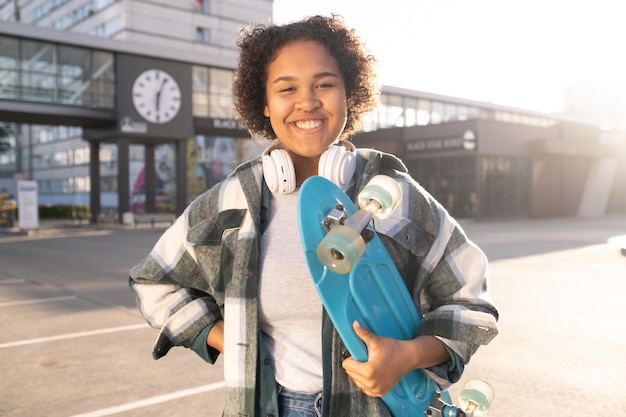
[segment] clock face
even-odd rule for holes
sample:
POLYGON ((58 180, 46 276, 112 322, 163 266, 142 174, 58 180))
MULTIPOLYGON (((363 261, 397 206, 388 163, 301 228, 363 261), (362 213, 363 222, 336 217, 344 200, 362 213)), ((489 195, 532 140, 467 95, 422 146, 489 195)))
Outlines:
POLYGON ((164 71, 157 69, 150 69, 140 74, 136 79, 133 85, 132 92, 132 98, 134 106, 138 113, 146 120, 152 123, 159 124, 167 123, 175 117, 179 111, 181 106, 181 91, 176 81, 171 75, 164 71))

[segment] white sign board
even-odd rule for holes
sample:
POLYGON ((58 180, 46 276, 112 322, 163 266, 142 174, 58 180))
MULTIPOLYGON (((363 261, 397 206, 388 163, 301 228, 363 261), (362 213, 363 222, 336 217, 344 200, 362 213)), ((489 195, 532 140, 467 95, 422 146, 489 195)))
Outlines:
POLYGON ((37 229, 39 226, 38 199, 38 189, 36 181, 30 181, 22 180, 17 182, 17 198, 19 218, 19 228, 24 229, 37 229))

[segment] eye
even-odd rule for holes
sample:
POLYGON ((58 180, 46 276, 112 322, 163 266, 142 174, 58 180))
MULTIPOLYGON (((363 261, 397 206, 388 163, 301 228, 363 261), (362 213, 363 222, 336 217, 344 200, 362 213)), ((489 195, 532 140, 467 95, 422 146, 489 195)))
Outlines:
POLYGON ((326 89, 331 88, 335 85, 331 82, 325 81, 326 82, 322 82, 317 85, 317 88, 322 89, 326 89))

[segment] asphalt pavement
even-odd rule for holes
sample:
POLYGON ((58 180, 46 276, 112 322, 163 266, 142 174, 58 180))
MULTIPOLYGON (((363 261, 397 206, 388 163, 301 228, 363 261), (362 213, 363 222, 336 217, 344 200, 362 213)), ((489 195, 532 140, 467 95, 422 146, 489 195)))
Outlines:
MULTIPOLYGON (((155 362, 150 354, 157 331, 149 328, 139 314, 127 282, 128 270, 145 256, 169 222, 160 222, 131 225, 62 222, 42 222, 39 230, 26 233, 16 229, 0 230, 0 415, 8 417, 185 416, 221 417, 224 398, 222 361, 208 366, 187 349, 174 349, 164 358, 155 362)), ((490 291, 500 312, 500 335, 489 345, 480 349, 467 366, 463 379, 450 390, 454 398, 467 378, 477 376, 490 381, 497 393, 489 415, 518 417, 544 415, 573 416, 600 415, 626 416, 626 334, 623 322, 622 296, 626 293, 626 257, 621 252, 626 236, 626 216, 608 216, 599 218, 576 218, 462 223, 469 236, 481 246, 490 259, 490 291)))

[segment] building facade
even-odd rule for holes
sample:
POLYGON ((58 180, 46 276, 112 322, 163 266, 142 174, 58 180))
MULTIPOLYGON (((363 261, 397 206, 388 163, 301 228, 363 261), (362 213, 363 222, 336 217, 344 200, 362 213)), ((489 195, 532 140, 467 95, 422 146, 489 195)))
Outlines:
POLYGON ((457 218, 488 219, 511 218, 537 218, 567 216, 595 216, 626 212, 626 133, 621 130, 609 130, 602 124, 564 116, 548 115, 484 103, 392 88, 384 89, 383 101, 401 103, 391 109, 380 106, 378 117, 394 121, 396 127, 359 134, 354 141, 360 146, 378 148, 400 156, 415 179, 420 183, 457 218))
MULTIPOLYGON (((233 117, 231 102, 232 73, 237 61, 238 51, 235 45, 238 30, 245 25, 267 22, 272 16, 272 0, 208 0, 184 2, 115 0, 41 0, 37 1, 8 1, 0 4, 0 18, 5 28, 15 22, 28 27, 27 33, 42 28, 41 36, 32 40, 6 36, 1 39, 0 53, 5 71, 0 71, 0 98, 29 103, 55 103, 116 110, 118 98, 112 94, 121 79, 115 74, 123 73, 120 62, 101 40, 111 38, 134 46, 130 54, 142 54, 172 61, 183 61, 192 65, 193 116, 204 120, 189 139, 194 169, 189 191, 196 194, 218 180, 240 160, 258 153, 258 148, 241 129, 226 129, 227 136, 221 136, 212 124, 232 125, 233 117), (64 38, 53 35, 46 43, 46 29, 84 35, 87 40, 77 48, 72 36, 69 45, 63 45, 64 38), (239 130, 236 137, 232 137, 232 130, 239 130), (18 91, 17 83, 24 83, 18 91)), ((93 186, 90 173, 91 150, 86 138, 84 120, 63 120, 76 125, 60 125, 58 119, 41 117, 37 120, 17 120, 0 112, 0 122, 23 122, 13 126, 13 135, 7 139, 12 147, 9 152, 0 154, 0 189, 13 190, 12 178, 16 175, 38 181, 40 204, 89 205, 93 186)), ((131 188, 132 210, 145 211, 145 144, 133 142, 127 151, 130 164, 128 171, 129 183, 119 182, 119 146, 111 141, 103 141, 98 151, 100 178, 97 184, 100 190, 102 209, 115 212, 120 204, 118 193, 121 186, 131 188)), ((155 159, 157 206, 150 210, 172 210, 177 188, 173 178, 176 150, 172 143, 161 145, 157 142, 150 158, 155 159)))
MULTIPOLYGON (((198 1, 194 2, 49 0, 5 2, 0 7, 0 16, 5 22, 0 30, 0 123, 12 123, 11 150, 0 154, 0 190, 12 191, 15 175, 38 181, 40 204, 98 205, 98 211, 125 212, 179 211, 187 202, 228 174, 238 163, 260 153, 263 145, 250 139, 237 123, 232 112, 231 85, 238 52, 234 44, 239 28, 249 23, 264 23, 271 17, 272 1, 259 0, 198 1), (131 87, 139 76, 157 67, 167 70, 190 95, 189 105, 183 104, 171 121, 163 124, 143 118, 132 105, 131 87)), ((446 96, 383 86, 380 106, 365 119, 364 132, 353 139, 358 146, 377 148, 401 156, 413 176, 456 217, 481 219, 595 215, 626 211, 626 141, 622 130, 609 130, 604 120, 585 120, 582 116, 551 115, 446 96)))

